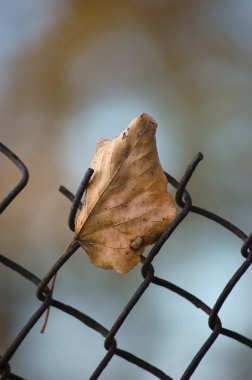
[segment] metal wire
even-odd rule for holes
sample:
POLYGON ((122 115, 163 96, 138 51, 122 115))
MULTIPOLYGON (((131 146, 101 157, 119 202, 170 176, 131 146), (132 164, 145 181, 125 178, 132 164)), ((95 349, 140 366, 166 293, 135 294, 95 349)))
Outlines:
MULTIPOLYGON (((252 349, 252 340, 236 332, 223 327, 218 314, 228 297, 243 275, 248 269, 252 262, 252 233, 248 236, 240 229, 229 221, 205 209, 193 205, 191 197, 185 188, 198 164, 203 158, 202 153, 198 153, 187 168, 184 175, 179 182, 167 173, 165 173, 171 185, 177 189, 175 198, 176 202, 181 209, 177 216, 151 249, 147 257, 142 256, 142 264, 141 271, 143 280, 114 322, 110 329, 103 326, 100 322, 88 315, 72 307, 52 298, 51 290, 47 287, 51 280, 79 247, 78 241, 72 241, 66 251, 55 263, 45 276, 41 279, 17 263, 0 254, 0 262, 8 268, 34 284, 37 288, 37 296, 42 304, 34 312, 26 323, 0 357, 0 368, 1 380, 13 379, 18 380, 26 380, 11 372, 10 360, 38 320, 48 307, 54 307, 70 315, 80 321, 87 327, 96 331, 104 337, 104 347, 108 351, 90 376, 91 380, 98 379, 106 367, 116 355, 152 374, 157 378, 164 380, 173 380, 170 376, 143 359, 117 347, 116 335, 139 300, 150 285, 160 286, 182 297, 196 307, 202 310, 208 317, 208 325, 212 331, 191 361, 179 379, 184 380, 190 379, 192 375, 220 334, 229 337, 252 349), (153 261, 163 245, 191 211, 212 221, 225 228, 233 234, 239 237, 242 241, 241 253, 244 259, 224 288, 212 308, 194 295, 167 280, 155 276, 153 261)), ((21 173, 21 179, 18 183, 0 203, 0 214, 4 211, 27 184, 29 176, 28 170, 22 161, 4 145, 0 142, 0 151, 16 165, 21 173)), ((74 230, 76 214, 82 206, 81 199, 93 173, 93 169, 88 169, 75 196, 67 189, 62 186, 58 190, 69 199, 72 203, 68 221, 69 229, 74 230)))
POLYGON ((21 179, 17 184, 0 203, 0 214, 4 211, 15 198, 23 189, 27 184, 29 178, 29 174, 28 170, 21 160, 9 149, 6 146, 0 142, 0 151, 15 164, 20 171, 22 175, 21 179))

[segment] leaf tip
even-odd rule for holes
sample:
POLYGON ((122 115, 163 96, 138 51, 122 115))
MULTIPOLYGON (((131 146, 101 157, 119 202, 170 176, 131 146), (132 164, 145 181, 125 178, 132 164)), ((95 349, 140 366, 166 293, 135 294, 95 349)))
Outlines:
POLYGON ((146 113, 142 113, 140 116, 140 118, 150 125, 151 126, 157 128, 158 125, 156 120, 150 115, 146 113))

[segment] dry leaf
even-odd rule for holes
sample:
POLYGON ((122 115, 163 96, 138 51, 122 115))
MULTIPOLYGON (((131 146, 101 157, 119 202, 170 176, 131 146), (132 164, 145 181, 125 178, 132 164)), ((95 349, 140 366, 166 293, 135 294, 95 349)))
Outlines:
POLYGON ((76 222, 75 238, 87 253, 92 263, 99 267, 106 269, 113 269, 117 272, 122 273, 129 271, 140 261, 140 257, 146 246, 154 243, 160 236, 176 216, 176 209, 171 195, 167 190, 167 181, 159 161, 155 136, 157 125, 154 119, 145 113, 131 122, 127 129, 117 137, 111 140, 100 140, 97 145, 96 153, 90 166, 95 170, 87 189, 85 202, 76 222))

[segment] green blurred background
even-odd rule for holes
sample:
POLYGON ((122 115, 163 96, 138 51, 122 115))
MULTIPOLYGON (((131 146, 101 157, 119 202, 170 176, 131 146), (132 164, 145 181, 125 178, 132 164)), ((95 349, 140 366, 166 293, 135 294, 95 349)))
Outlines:
MULTIPOLYGON (((189 186, 194 203, 218 213, 249 233, 251 229, 252 197, 252 125, 252 2, 248 0, 172 0, 87 1, 71 0, 3 0, 0 4, 0 121, 1 140, 25 162, 30 172, 29 185, 1 216, 1 252, 42 277, 58 258, 72 236, 66 225, 70 204, 57 190, 61 183, 74 192, 89 165, 98 139, 115 137, 136 116, 146 111, 158 121, 157 143, 161 162, 165 170, 179 179, 193 156, 201 149, 205 156, 189 186)), ((117 335, 118 346, 150 362, 177 380, 210 333, 206 315, 179 297, 152 284, 132 312, 117 335)), ((241 263, 240 240, 216 224, 192 214, 179 227, 154 262, 156 273, 193 293, 212 306, 226 283, 241 263)), ((104 355, 103 337, 63 313, 53 309, 47 330, 43 336, 39 333, 41 321, 34 327, 11 361, 13 371, 28 379, 87 379, 104 355)), ((64 267, 59 274, 55 291, 55 297, 85 312, 109 328, 141 281, 140 266, 125 276, 93 267, 83 251, 79 250, 64 267)), ((0 266, 0 353, 4 352, 16 334, 39 305, 32 285, 5 267, 0 266)), ((193 376, 194 380, 227 379, 249 380, 252 371, 251 350, 230 339, 220 336, 193 376)), ((231 294, 220 313, 223 325, 251 337, 251 275, 248 271, 231 294)), ((154 379, 151 375, 115 356, 100 379, 154 379)), ((4 197, 19 178, 19 172, 1 155, 0 160, 1 179, 0 196, 4 197)))

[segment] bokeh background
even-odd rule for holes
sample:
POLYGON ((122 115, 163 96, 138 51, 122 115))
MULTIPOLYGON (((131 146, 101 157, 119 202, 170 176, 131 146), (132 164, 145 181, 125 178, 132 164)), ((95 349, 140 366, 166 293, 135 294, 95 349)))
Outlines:
MULTIPOLYGON (((30 172, 29 185, 1 216, 1 252, 42 277, 58 258, 72 236, 66 225, 70 203, 57 190, 61 183, 74 192, 90 163, 98 138, 114 138, 136 116, 144 112, 150 113, 159 123, 157 142, 161 162, 166 171, 179 179, 194 155, 201 149, 205 156, 189 186, 194 203, 218 213, 249 233, 251 229, 252 199, 252 125, 252 2, 248 0, 130 0, 126 1, 2 0, 0 6, 0 121, 1 140, 25 162, 30 172)), ((155 365, 175 379, 179 378, 210 332, 206 315, 179 297, 161 288, 151 285, 132 312, 117 335, 119 347, 130 351, 155 365)), ((154 262, 156 273, 193 293, 212 306, 226 283, 243 260, 239 253, 241 241, 219 226, 196 215, 191 215, 179 227, 154 262)), ((88 378, 105 353, 101 336, 65 314, 53 309, 46 334, 40 335, 41 320, 32 330, 11 361, 13 371, 26 378, 37 380, 67 378, 75 380, 88 378)), ((87 313, 109 328, 141 281, 140 266, 125 276, 101 270, 91 265, 84 252, 79 250, 64 267, 59 274, 55 291, 55 297, 87 313)), ((35 296, 36 288, 1 265, 0 270, 0 352, 3 352, 39 304, 35 296)), ((194 380, 205 379, 240 380, 250 378, 252 369, 251 350, 230 339, 220 336, 193 376, 194 380)), ((224 326, 252 337, 251 271, 247 272, 228 299, 220 314, 224 326)), ((115 356, 100 379, 153 379, 151 375, 115 356)), ((19 178, 19 172, 1 155, 1 199, 19 178)))

